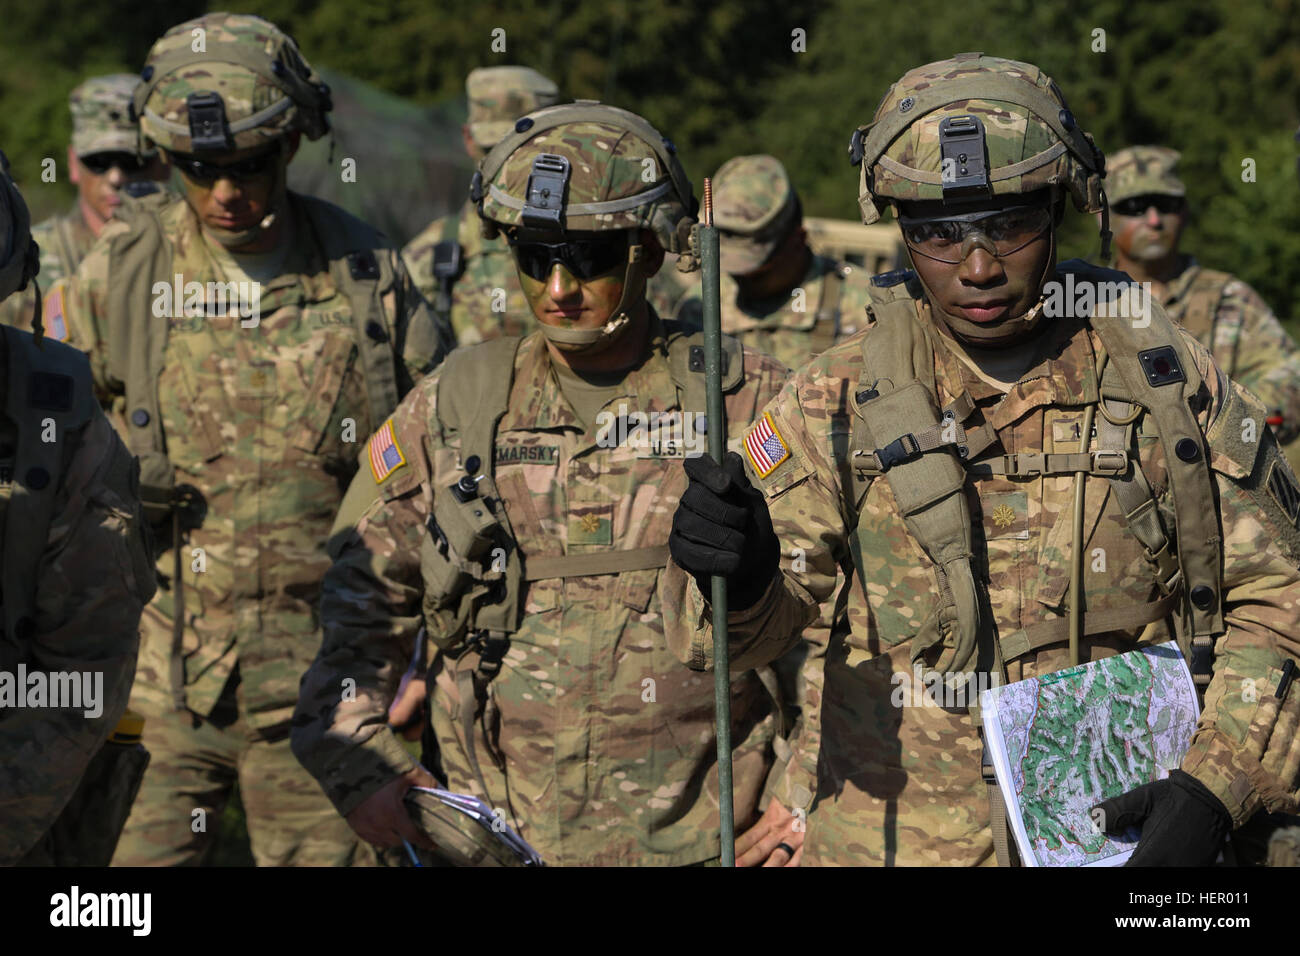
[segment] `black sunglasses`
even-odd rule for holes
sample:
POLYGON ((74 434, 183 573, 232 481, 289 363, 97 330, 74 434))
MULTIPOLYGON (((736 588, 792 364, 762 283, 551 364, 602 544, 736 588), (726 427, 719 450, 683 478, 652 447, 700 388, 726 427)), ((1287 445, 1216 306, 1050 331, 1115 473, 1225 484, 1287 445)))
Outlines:
POLYGON ((1136 217, 1144 215, 1149 207, 1154 207, 1160 215, 1167 215, 1179 212, 1183 209, 1185 201, 1183 197, 1158 194, 1132 197, 1115 203, 1112 208, 1117 214, 1132 217, 1136 217))
POLYGON ((625 241, 602 238, 588 238, 555 243, 535 242, 512 242, 511 245, 520 271, 539 282, 547 279, 554 263, 559 262, 578 279, 590 279, 604 274, 626 263, 627 246, 625 241))
POLYGON ((238 182, 265 175, 272 166, 279 154, 279 147, 267 151, 234 163, 224 164, 213 164, 190 155, 175 153, 169 154, 172 162, 187 179, 202 185, 209 185, 223 178, 238 182))
POLYGON ((79 157, 81 163, 92 173, 96 175, 103 175, 114 167, 120 168, 124 174, 131 174, 141 172, 148 166, 150 160, 140 157, 133 153, 124 151, 114 151, 97 153, 79 157))

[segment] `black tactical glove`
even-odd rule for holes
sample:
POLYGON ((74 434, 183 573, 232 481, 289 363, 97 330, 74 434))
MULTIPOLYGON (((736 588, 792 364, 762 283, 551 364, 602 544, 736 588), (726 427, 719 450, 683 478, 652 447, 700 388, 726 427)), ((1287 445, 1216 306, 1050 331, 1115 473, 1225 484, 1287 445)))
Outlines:
POLYGON ((668 545, 675 562, 694 576, 704 596, 711 596, 711 574, 723 574, 728 580, 728 611, 741 611, 753 606, 763 595, 779 568, 780 551, 763 494, 749 483, 740 455, 728 452, 721 467, 708 455, 685 459, 684 466, 689 482, 675 515, 668 545))
POLYGON ((1141 838, 1126 866, 1210 866, 1215 862, 1231 825, 1230 814, 1214 794, 1194 777, 1176 769, 1166 779, 1143 785, 1097 806, 1103 816, 1100 824, 1109 835, 1119 835, 1129 827, 1141 826, 1141 838))

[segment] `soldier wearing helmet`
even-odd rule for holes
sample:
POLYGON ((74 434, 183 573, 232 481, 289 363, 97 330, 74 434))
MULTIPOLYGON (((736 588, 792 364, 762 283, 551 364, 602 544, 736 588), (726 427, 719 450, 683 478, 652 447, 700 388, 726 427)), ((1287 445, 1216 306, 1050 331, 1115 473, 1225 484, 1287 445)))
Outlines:
MULTIPOLYGON (((44 291, 44 324, 46 336, 62 341, 67 338, 56 283, 74 271, 121 202, 127 184, 140 183, 137 189, 148 191, 154 181, 164 181, 168 175, 155 150, 139 153, 135 125, 129 114, 131 94, 139 78, 131 73, 91 77, 74 89, 68 99, 74 129, 67 153, 70 180, 77 188, 78 197, 73 209, 33 226, 32 237, 41 250, 40 282, 44 291)), ((24 328, 31 328, 35 288, 33 284, 26 294, 11 296, 0 310, 0 322, 24 328)))
POLYGON ((242 793, 253 856, 259 864, 343 864, 371 857, 292 756, 287 735, 299 678, 320 644, 317 607, 328 529, 367 435, 380 427, 415 380, 440 360, 450 338, 440 336, 396 253, 376 231, 331 204, 287 190, 285 171, 303 135, 316 140, 328 131, 329 92, 288 35, 256 16, 217 13, 179 24, 153 44, 132 101, 143 148, 156 147, 178 176, 184 196, 129 199, 65 288, 65 311, 73 341, 87 349, 101 400, 120 410, 119 428, 141 460, 143 493, 160 545, 160 596, 146 611, 132 707, 148 716, 144 741, 154 755, 114 860, 120 864, 181 864, 202 860, 217 833, 216 820, 237 782, 242 793))
MULTIPOLYGON (((458 346, 469 345, 501 335, 522 335, 531 330, 534 319, 521 291, 510 251, 503 237, 483 238, 476 203, 469 199, 461 209, 434 221, 404 247, 403 254, 414 283, 434 311, 452 324, 458 346)), ((515 121, 525 114, 557 102, 559 94, 555 83, 535 70, 520 65, 477 68, 467 76, 468 122, 461 127, 465 151, 476 163, 513 129, 515 121)))
MULTIPOLYGON (((482 798, 550 864, 697 864, 720 857, 713 709, 707 684, 674 664, 662 635, 686 595, 686 576, 666 567, 670 515, 685 484, 679 460, 704 448, 702 335, 659 318, 645 299, 645 284, 669 251, 688 257, 694 196, 671 143, 642 118, 611 106, 581 102, 530 112, 484 159, 470 191, 487 228, 508 241, 536 327, 527 337, 501 337, 459 350, 410 394, 369 448, 369 465, 354 480, 336 524, 322 606, 326 643, 304 682, 292 740, 298 754, 358 833, 375 844, 427 843, 402 806, 406 789, 438 782, 482 798), (429 710, 442 766, 419 767, 382 719, 407 663, 427 634, 431 648, 429 710), (356 699, 339 701, 338 680, 356 679, 356 699)), ((748 672, 734 682, 736 821, 754 819, 777 731, 770 676, 748 672)), ((728 432, 734 444, 783 380, 783 367, 727 338, 724 382, 728 432)))
POLYGON ((1178 174, 1179 152, 1163 146, 1132 146, 1114 153, 1107 160, 1106 189, 1115 226, 1115 266, 1139 282, 1147 282, 1169 316, 1190 331, 1210 351, 1220 369, 1264 400, 1272 427, 1290 457, 1300 453, 1296 440, 1300 433, 1300 349, 1259 294, 1246 283, 1229 273, 1203 268, 1193 256, 1178 251, 1190 215, 1185 186, 1178 174))
MULTIPOLYGON (((1293 810, 1296 802, 1296 727, 1300 694, 1279 702, 1243 688, 1276 688, 1280 669, 1300 653, 1299 486, 1266 427, 1262 405, 1220 372, 1207 352, 1121 274, 1055 258, 1055 231, 1068 197, 1079 211, 1106 213, 1102 156, 1079 127, 1053 80, 1030 64, 971 53, 911 70, 887 92, 872 121, 853 136, 850 157, 861 165, 860 206, 868 223, 893 206, 915 270, 875 277, 871 327, 798 371, 746 439, 744 462, 694 459, 669 544, 675 563, 695 574, 719 572, 749 593, 729 606, 732 668, 759 666, 789 646, 832 594, 842 568, 847 629, 831 639, 825 662, 817 778, 801 849, 808 864, 970 864, 1011 862, 997 791, 983 772, 978 690, 1176 638, 1205 704, 1182 763, 1164 780, 1131 775, 1095 794, 1105 827, 1141 826, 1133 863, 1209 865, 1229 833, 1263 811, 1293 810)), ((682 662, 708 667, 712 646, 702 594, 696 587, 668 637, 682 662)), ((1090 847, 1102 841, 1085 807, 1078 819, 1038 838, 1090 847)), ((1078 787, 1062 760, 1036 768, 1033 786, 1078 787)))
MULTIPOLYGON (((73 863, 57 851, 78 850, 52 840, 51 831, 91 761, 125 710, 136 663, 140 613, 155 591, 145 522, 140 511, 137 465, 95 403, 86 357, 69 346, 42 340, 39 322, 35 334, 0 326, 0 560, 0 591, 3 595, 0 654, 0 865, 73 863), (76 709, 64 701, 28 700, 29 680, 42 673, 50 687, 56 673, 98 678, 98 700, 76 709)), ((0 301, 26 288, 37 272, 37 250, 30 237, 28 208, 10 179, 7 160, 0 152, 0 301)), ((80 831, 115 840, 108 820, 82 820, 80 831)))

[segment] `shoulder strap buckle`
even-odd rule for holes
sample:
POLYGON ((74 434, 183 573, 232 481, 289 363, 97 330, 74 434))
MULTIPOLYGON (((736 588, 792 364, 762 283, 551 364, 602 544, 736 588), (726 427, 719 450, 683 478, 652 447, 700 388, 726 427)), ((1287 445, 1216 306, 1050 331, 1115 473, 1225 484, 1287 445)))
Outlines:
POLYGON ((1101 449, 1092 452, 1092 473, 1099 475, 1122 475, 1127 471, 1129 462, 1127 451, 1110 449, 1112 450, 1101 449))
POLYGON ((912 459, 921 453, 921 449, 914 435, 909 433, 901 436, 882 448, 876 450, 874 456, 880 472, 884 473, 896 465, 912 459))

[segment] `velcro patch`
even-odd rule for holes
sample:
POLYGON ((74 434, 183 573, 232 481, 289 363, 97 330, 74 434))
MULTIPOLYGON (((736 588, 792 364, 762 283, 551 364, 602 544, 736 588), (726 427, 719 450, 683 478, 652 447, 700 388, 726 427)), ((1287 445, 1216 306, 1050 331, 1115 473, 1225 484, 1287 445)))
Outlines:
POLYGON ((750 430, 745 439, 745 447, 751 463, 760 478, 767 478, 779 465, 790 457, 790 451, 776 427, 769 413, 764 413, 762 419, 750 430))
POLYGON ((39 409, 55 411, 68 411, 72 408, 75 385, 74 381, 70 376, 47 372, 33 372, 29 380, 29 401, 32 406, 39 409))
POLYGON ((395 437, 391 417, 369 440, 369 456, 371 469, 376 483, 381 483, 396 471, 407 464, 406 460, 395 437))
POLYGON ((580 505, 575 507, 568 517, 567 542, 569 546, 592 545, 609 545, 613 543, 612 528, 612 505, 580 505))
POLYGON ((1300 490, 1296 486, 1287 469, 1279 460, 1273 460, 1265 483, 1269 493, 1293 525, 1297 525, 1297 520, 1300 516, 1300 490))
POLYGON ((981 496, 981 501, 985 539, 990 541, 1003 538, 1028 539, 1030 535, 1028 521, 1028 494, 1024 492, 1009 492, 1011 493, 989 494, 981 496))
POLYGON ((559 456, 559 446, 529 445, 497 445, 494 452, 496 465, 521 463, 553 465, 557 464, 559 456))

